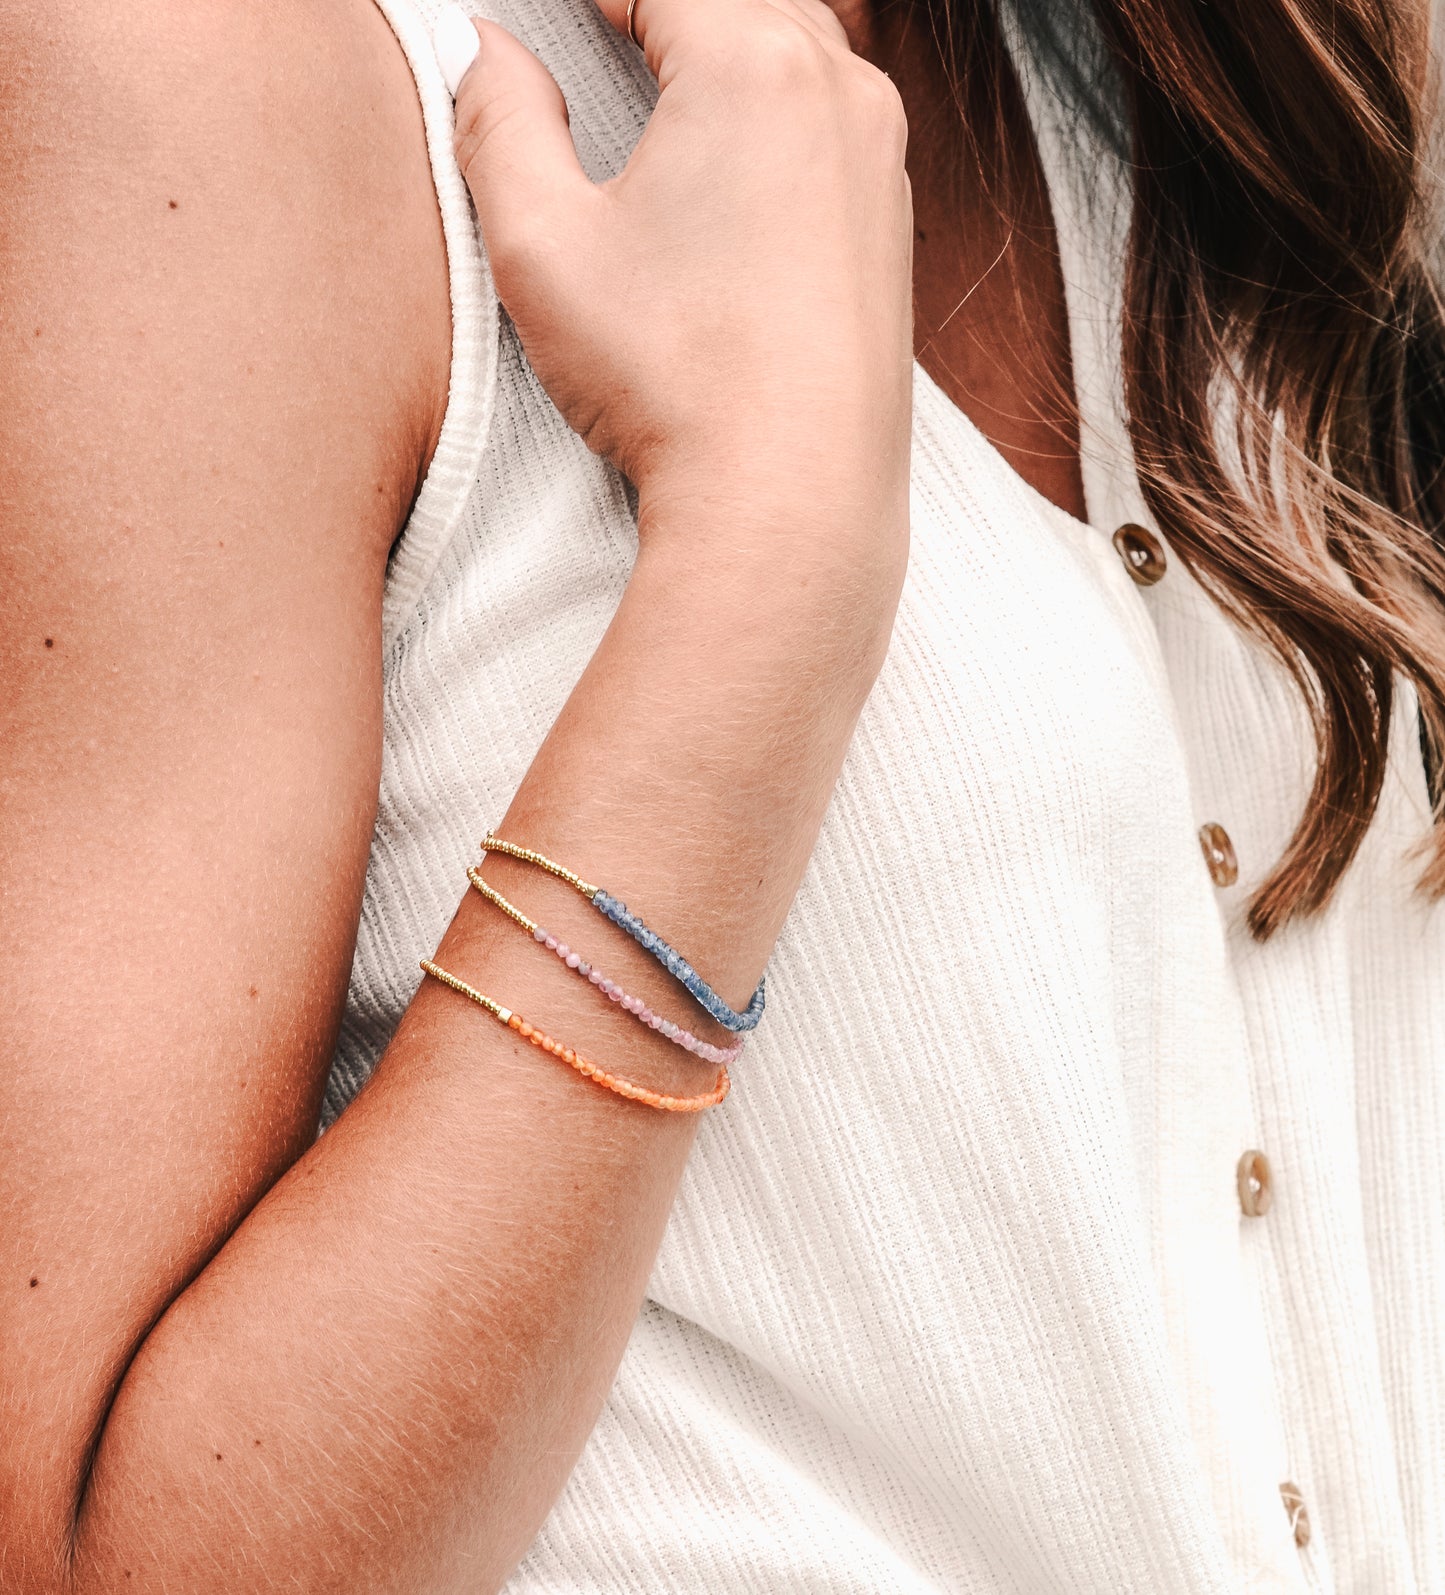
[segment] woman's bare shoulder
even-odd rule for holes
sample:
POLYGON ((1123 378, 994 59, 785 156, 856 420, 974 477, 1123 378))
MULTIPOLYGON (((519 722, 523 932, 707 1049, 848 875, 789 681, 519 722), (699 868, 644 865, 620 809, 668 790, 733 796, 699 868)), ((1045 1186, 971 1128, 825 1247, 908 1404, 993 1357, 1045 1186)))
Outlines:
POLYGON ((356 506, 357 531, 385 554, 436 439, 446 399, 450 328, 445 252, 414 85, 401 49, 372 0, 208 0, 202 7, 161 0, 0 0, 0 217, 6 297, 43 283, 40 344, 80 327, 95 346, 95 388, 106 381, 105 355, 119 346, 206 357, 214 402, 241 426, 255 394, 275 417, 275 395, 264 394, 266 367, 285 379, 294 408, 306 410, 311 457, 329 451, 342 475, 368 453, 368 499, 356 506), (210 357, 235 348, 255 356, 223 367, 210 357))

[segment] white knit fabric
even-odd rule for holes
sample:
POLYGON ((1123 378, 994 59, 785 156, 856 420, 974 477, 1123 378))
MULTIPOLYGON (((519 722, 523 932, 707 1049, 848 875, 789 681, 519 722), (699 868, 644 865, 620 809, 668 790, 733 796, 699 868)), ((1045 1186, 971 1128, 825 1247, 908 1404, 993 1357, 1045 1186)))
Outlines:
MULTIPOLYGON (((1445 914, 1415 896, 1407 850, 1424 834, 1428 801, 1410 714, 1402 715, 1383 809, 1330 911, 1260 947, 1244 931, 1243 904, 1285 844, 1306 795, 1310 746, 1295 692, 1172 560, 1159 586, 1135 587, 1109 542, 1117 524, 1146 518, 1118 420, 1115 323, 1124 180, 1101 149, 1078 149, 1046 83, 1027 82, 1060 228, 1086 433, 1087 526, 1036 496, 922 373, 916 378, 912 562, 891 653, 864 715, 811 866, 770 967, 768 1013, 726 1105, 706 1118, 619 1381, 569 1486, 509 1589, 516 1595, 810 1592, 999 1595, 1239 1595, 1243 1592, 1442 1595, 1445 1570, 1445 914), (1241 1216, 1236 1160, 1255 1146, 1272 1159, 1276 1202, 1266 1218, 1241 1216), (1195 833, 1204 820, 1225 825, 1242 861, 1238 886, 1213 886, 1195 833), (1299 1551, 1278 1491, 1288 1478, 1304 1493, 1314 1538, 1299 1551)), ((327 1112, 338 1112, 380 1054, 454 906, 483 831, 500 814, 603 630, 624 585, 636 538, 624 487, 561 424, 495 307, 449 148, 450 107, 426 42, 435 0, 383 0, 419 80, 451 255, 457 350, 442 452, 397 556, 388 598, 384 775, 361 932, 327 1112)), ((504 0, 493 13, 536 48, 564 86, 583 163, 596 175, 617 170, 647 117, 652 90, 643 66, 582 0, 504 0)))

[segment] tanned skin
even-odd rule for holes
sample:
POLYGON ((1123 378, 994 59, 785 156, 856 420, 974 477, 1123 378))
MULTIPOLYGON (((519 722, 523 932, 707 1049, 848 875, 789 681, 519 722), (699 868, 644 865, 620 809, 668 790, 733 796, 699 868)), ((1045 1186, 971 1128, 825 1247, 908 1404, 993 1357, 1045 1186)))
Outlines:
MULTIPOLYGON (((523 1555, 592 1427, 634 1318, 696 1123, 618 1101, 429 982, 420 989, 367 1089, 318 1143, 317 1108, 345 999, 381 760, 379 612, 387 557, 433 450, 445 405, 450 332, 445 258, 412 78, 371 0, 224 0, 184 9, 149 0, 0 0, 0 1588, 20 1594, 492 1591, 523 1555)), ((884 653, 906 557, 913 230, 898 92, 855 56, 820 0, 638 0, 637 22, 663 86, 660 111, 624 181, 594 191, 576 168, 556 87, 518 45, 491 26, 458 101, 458 142, 505 303, 562 414, 638 486, 641 552, 616 619, 519 789, 506 828, 626 891, 739 1004, 752 992, 802 874, 857 715, 884 653)), ((614 1011, 462 889, 438 960, 629 1075, 681 1094, 712 1074, 614 1011)), ((567 890, 494 859, 488 875, 562 934, 597 934, 598 918, 567 890)), ((618 936, 608 966, 649 1001, 674 1002, 656 968, 618 936)))

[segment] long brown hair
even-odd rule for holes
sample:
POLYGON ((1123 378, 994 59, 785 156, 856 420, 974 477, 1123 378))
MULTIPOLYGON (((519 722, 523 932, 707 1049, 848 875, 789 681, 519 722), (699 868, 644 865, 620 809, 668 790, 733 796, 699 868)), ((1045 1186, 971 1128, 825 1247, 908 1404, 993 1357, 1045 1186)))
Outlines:
MULTIPOLYGON (((1092 0, 1121 94, 1136 194, 1125 285, 1123 362, 1130 435, 1147 503, 1171 545, 1228 615, 1263 641, 1290 671, 1309 709, 1318 750, 1313 788, 1292 840, 1249 906, 1249 924, 1259 938, 1325 905, 1357 851, 1380 799, 1400 679, 1414 684, 1436 805, 1421 883, 1430 894, 1445 894, 1445 820, 1438 776, 1445 721, 1445 316, 1431 265, 1429 0, 1092 0), (1219 415, 1231 418, 1228 464, 1221 446, 1219 415)), ((931 0, 934 24, 954 79, 978 67, 981 6, 962 0, 931 0)))

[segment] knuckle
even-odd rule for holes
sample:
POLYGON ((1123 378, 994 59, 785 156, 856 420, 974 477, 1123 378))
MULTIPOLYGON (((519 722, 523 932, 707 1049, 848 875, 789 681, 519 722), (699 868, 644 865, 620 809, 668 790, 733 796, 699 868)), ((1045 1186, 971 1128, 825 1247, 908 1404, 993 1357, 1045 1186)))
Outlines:
POLYGON ((499 292, 505 303, 510 285, 527 280, 531 262, 535 252, 525 224, 514 223, 500 227, 493 221, 482 226, 487 263, 499 292))
POLYGON ((843 24, 836 12, 825 0, 798 0, 799 6, 826 35, 836 43, 847 46, 847 34, 843 24))
POLYGON ((531 301, 545 300, 551 280, 548 269, 555 252, 550 246, 548 229, 540 221, 514 218, 502 223, 493 218, 482 229, 488 265, 503 304, 512 310, 521 298, 531 301))
POLYGON ((907 139, 907 117, 901 95, 890 77, 867 63, 860 63, 862 69, 857 75, 854 92, 859 110, 868 118, 871 131, 889 140, 890 151, 900 152, 907 139))
POLYGON ((487 257, 499 291, 505 302, 514 298, 519 285, 539 292, 548 257, 544 231, 541 227, 526 221, 513 221, 500 226, 495 221, 483 231, 487 257))
POLYGON ((522 112, 516 101, 506 94, 484 95, 480 87, 464 94, 457 99, 454 132, 454 152, 459 166, 475 192, 487 174, 486 168, 500 135, 504 137, 509 123, 522 112))
MULTIPOLYGON (((464 79, 455 103, 453 141, 454 154, 464 174, 478 171, 492 158, 491 148, 511 143, 526 144, 529 123, 534 122, 542 109, 536 89, 521 82, 484 85, 479 74, 473 73, 464 79)), ((571 124, 567 106, 555 84, 548 80, 548 98, 563 122, 571 124)))
POLYGON ((480 92, 464 86, 456 101, 453 145, 457 161, 464 175, 470 179, 472 169, 480 153, 485 139, 484 124, 484 109, 480 92))
POLYGON ((762 23, 750 31, 745 53, 748 78, 755 89, 764 93, 797 93, 814 89, 823 82, 830 68, 828 56, 820 40, 795 22, 780 14, 777 22, 762 23))

